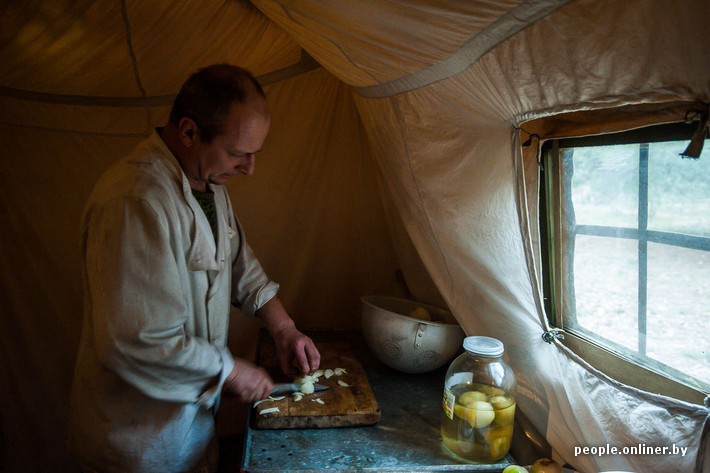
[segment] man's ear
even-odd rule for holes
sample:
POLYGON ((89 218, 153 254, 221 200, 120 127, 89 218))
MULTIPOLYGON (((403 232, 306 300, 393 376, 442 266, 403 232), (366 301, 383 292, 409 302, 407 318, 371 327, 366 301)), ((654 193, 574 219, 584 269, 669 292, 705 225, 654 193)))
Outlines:
POLYGON ((189 147, 193 146, 197 142, 199 133, 197 125, 194 120, 188 117, 183 117, 180 121, 178 125, 178 130, 180 139, 184 146, 189 147))

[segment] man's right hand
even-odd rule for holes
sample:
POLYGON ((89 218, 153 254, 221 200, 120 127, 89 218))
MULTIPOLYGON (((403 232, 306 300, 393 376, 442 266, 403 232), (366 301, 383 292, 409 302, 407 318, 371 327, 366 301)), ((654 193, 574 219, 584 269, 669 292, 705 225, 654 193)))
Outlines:
POLYGON ((226 379, 224 385, 224 390, 228 393, 235 395, 240 401, 247 402, 251 402, 266 398, 273 389, 274 385, 272 379, 264 369, 253 364, 243 359, 235 358, 235 363, 234 367, 226 379))

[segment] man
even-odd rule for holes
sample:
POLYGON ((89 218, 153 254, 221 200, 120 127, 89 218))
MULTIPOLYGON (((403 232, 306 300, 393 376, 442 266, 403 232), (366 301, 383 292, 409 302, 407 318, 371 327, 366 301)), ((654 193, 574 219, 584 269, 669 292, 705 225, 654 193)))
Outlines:
POLYGON ((228 65, 214 65, 200 70, 187 80, 174 102, 169 122, 103 174, 90 197, 81 223, 85 294, 84 324, 72 390, 68 445, 84 472, 214 472, 217 462, 214 418, 222 390, 248 402, 267 397, 274 384, 265 371, 243 359, 234 359, 226 347, 230 302, 246 314, 260 316, 275 341, 283 371, 291 375, 311 373, 319 367, 320 356, 312 341, 298 330, 277 297, 278 285, 268 279, 245 240, 223 184, 237 174, 252 175, 256 153, 260 150, 270 127, 269 111, 263 91, 255 79, 243 69, 228 65))

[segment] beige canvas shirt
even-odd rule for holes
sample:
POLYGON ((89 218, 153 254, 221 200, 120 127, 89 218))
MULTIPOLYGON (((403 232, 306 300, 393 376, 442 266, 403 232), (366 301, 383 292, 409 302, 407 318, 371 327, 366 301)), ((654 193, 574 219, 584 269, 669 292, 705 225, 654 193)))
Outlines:
POLYGON ((235 218, 225 187, 212 184, 218 221, 216 240, 179 164, 156 131, 130 155, 111 167, 100 179, 90 197, 82 222, 82 243, 85 287, 84 324, 72 393, 70 412, 69 447, 82 464, 100 471, 158 472, 209 471, 216 463, 213 448, 208 448, 214 441, 214 413, 223 383, 235 363, 226 346, 230 302, 251 316, 278 292, 278 285, 268 279, 245 240, 241 226, 235 218))

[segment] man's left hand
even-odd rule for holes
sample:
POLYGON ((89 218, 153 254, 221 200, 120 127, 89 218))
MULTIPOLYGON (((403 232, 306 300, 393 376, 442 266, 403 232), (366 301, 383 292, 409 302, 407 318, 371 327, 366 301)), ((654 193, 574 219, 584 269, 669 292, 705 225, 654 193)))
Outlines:
POLYGON ((282 371, 289 376, 307 375, 311 374, 317 370, 320 364, 320 355, 313 341, 294 327, 293 329, 288 331, 275 340, 282 371))
POLYGON ((274 297, 257 311, 258 316, 263 319, 275 342, 282 371, 287 375, 294 376, 311 374, 317 370, 320 364, 320 354, 311 338, 299 331, 278 298, 274 297))

